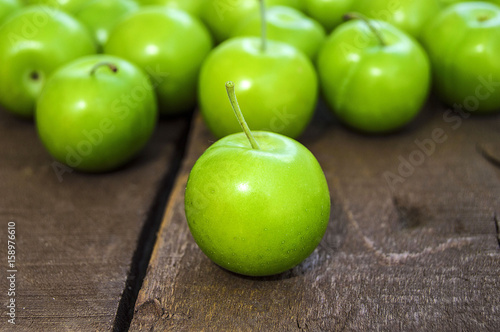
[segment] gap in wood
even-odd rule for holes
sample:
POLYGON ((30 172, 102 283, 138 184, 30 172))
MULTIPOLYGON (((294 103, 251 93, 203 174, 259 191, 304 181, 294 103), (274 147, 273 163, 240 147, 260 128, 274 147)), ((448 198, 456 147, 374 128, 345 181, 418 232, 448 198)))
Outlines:
POLYGON ((500 250, 500 219, 496 213, 494 216, 495 227, 496 229, 497 239, 499 248, 500 250))
POLYGON ((133 318, 134 310, 136 301, 144 280, 152 253, 154 247, 157 239, 157 233, 162 223, 164 212, 175 182, 175 180, 180 170, 186 151, 188 139, 193 118, 193 113, 191 113, 188 118, 186 129, 184 133, 177 143, 175 149, 174 156, 171 162, 170 168, 163 178, 158 191, 151 207, 149 211, 147 219, 142 228, 132 260, 130 271, 128 275, 125 287, 121 297, 113 325, 113 331, 128 331, 133 318))

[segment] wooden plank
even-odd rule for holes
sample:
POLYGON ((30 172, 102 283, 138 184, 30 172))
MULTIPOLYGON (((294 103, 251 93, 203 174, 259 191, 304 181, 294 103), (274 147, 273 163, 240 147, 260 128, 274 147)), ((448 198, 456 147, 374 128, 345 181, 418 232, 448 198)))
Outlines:
POLYGON ((432 330, 436 331, 477 330, 500 331, 500 251, 494 215, 500 215, 500 169, 494 161, 500 153, 500 116, 466 118, 448 113, 441 105, 430 103, 422 114, 407 130, 389 136, 368 136, 356 133, 341 126, 324 107, 320 107, 313 123, 300 140, 316 155, 326 174, 332 197, 332 215, 326 235, 317 250, 301 264, 292 270, 276 276, 263 278, 244 277, 225 271, 209 261, 198 248, 189 233, 183 209, 183 195, 188 173, 198 157, 214 140, 198 116, 195 121, 187 156, 167 209, 145 279, 136 304, 131 330, 205 330, 210 331, 257 330, 268 331, 303 330, 312 331, 363 330, 432 330), (389 172, 398 177, 396 182, 387 180, 389 172))
POLYGON ((151 209, 174 160, 180 158, 179 153, 188 129, 188 119, 162 121, 144 152, 130 164, 117 171, 99 175, 65 172, 59 178, 53 168, 53 161, 41 145, 32 122, 16 119, 0 110, 0 221, 0 255, 2 259, 2 277, 0 282, 2 310, 0 330, 4 331, 15 327, 7 322, 6 307, 9 300, 7 293, 7 232, 8 222, 16 223, 16 328, 20 330, 53 331, 104 331, 113 329, 119 304, 132 268, 132 261, 142 229, 148 220, 151 209))

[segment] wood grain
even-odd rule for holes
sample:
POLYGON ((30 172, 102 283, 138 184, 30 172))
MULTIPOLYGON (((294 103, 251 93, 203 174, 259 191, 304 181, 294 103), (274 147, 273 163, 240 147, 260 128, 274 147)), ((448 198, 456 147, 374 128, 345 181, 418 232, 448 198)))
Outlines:
MULTIPOLYGON (((0 200, 0 254, 5 268, 7 253, 7 222, 12 221, 16 222, 17 242, 16 266, 17 270, 16 294, 17 314, 15 330, 24 331, 104 331, 113 329, 119 304, 131 271, 132 258, 137 248, 139 236, 174 158, 179 158, 179 147, 188 127, 188 119, 161 121, 152 140, 143 153, 130 164, 117 171, 99 175, 65 172, 58 177, 53 167, 53 161, 40 143, 33 122, 20 120, 8 115, 4 110, 0 110, 0 180, 2 196, 0 200)), ((14 328, 7 321, 4 304, 8 302, 6 272, 2 271, 2 277, 0 282, 2 310, 0 330, 5 331, 14 328)))
POLYGON ((500 252, 495 219, 500 213, 500 169, 494 161, 499 152, 500 132, 500 117, 472 117, 465 119, 447 112, 442 106, 430 102, 421 116, 405 131, 385 136, 368 136, 356 133, 341 126, 328 111, 320 107, 312 124, 300 140, 316 155, 326 174, 332 197, 332 212, 329 227, 323 241, 314 253, 300 265, 280 275, 263 278, 249 278, 230 273, 216 266, 200 251, 189 233, 183 209, 183 193, 189 171, 198 157, 214 140, 198 116, 191 133, 188 153, 169 202, 143 286, 139 294, 131 327, 132 331, 167 330, 245 331, 250 330, 275 331, 301 330, 312 331, 373 330, 500 331, 500 252), (399 177, 397 182, 387 181, 388 171, 399 177), (414 164, 402 166, 411 159, 414 164))

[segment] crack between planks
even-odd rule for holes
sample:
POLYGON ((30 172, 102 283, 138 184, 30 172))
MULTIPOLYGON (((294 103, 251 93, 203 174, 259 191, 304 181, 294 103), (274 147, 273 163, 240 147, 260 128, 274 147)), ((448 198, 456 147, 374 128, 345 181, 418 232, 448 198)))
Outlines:
POLYGON ((128 331, 133 318, 135 305, 147 271, 152 253, 157 239, 157 234, 160 228, 167 203, 170 198, 177 177, 181 168, 186 152, 188 140, 191 129, 194 113, 191 113, 188 119, 185 132, 181 137, 176 145, 174 154, 169 171, 165 175, 162 180, 152 205, 149 210, 147 218, 142 228, 132 260, 130 271, 127 277, 126 284, 119 303, 113 326, 113 332, 128 331))
POLYGON ((497 239, 499 250, 500 248, 500 217, 495 213, 493 220, 494 218, 494 220, 496 232, 497 239))

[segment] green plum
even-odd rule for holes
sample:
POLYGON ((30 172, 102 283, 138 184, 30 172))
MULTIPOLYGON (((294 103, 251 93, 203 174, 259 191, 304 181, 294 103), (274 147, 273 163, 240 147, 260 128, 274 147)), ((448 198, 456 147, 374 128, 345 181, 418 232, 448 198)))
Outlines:
POLYGON ((207 1, 208 0, 136 0, 142 5, 165 5, 174 8, 183 10, 199 18, 201 14, 207 1))
POLYGON ((328 104, 341 121, 358 130, 370 133, 382 133, 397 130, 411 121, 419 112, 427 98, 430 85, 430 66, 428 58, 420 44, 401 30, 386 22, 360 19, 342 23, 329 37, 318 55, 318 69, 323 93, 328 104))
MULTIPOLYGON (((218 43, 230 38, 233 30, 240 24, 253 15, 258 14, 259 10, 259 0, 238 0, 234 1, 226 0, 206 0, 206 4, 201 16, 202 19, 212 33, 215 40, 218 43)), ((303 7, 302 0, 266 0, 265 3, 267 7, 278 5, 290 6, 300 10, 303 7)))
POLYGON ((219 87, 230 78, 234 81, 239 92, 239 98, 242 106, 247 112, 247 120, 250 126, 256 130, 264 130, 276 132, 294 138, 299 136, 307 126, 313 114, 317 101, 317 77, 313 64, 304 54, 288 44, 281 42, 269 40, 264 50, 261 38, 255 37, 240 37, 227 40, 215 48, 207 58, 202 67, 199 82, 199 101, 202 115, 206 123, 214 135, 219 138, 239 131, 239 124, 231 115, 232 111, 230 106, 227 102, 225 93, 219 87))
POLYGON ((472 2, 477 1, 494 3, 495 4, 500 5, 500 0, 439 0, 442 5, 447 6, 457 3, 462 2, 472 2))
POLYGON ((26 4, 33 5, 45 5, 62 10, 71 14, 73 14, 80 10, 80 8, 89 0, 23 0, 26 4))
POLYGON ((74 15, 90 29, 95 39, 100 50, 102 50, 103 45, 107 42, 110 32, 114 27, 118 21, 126 15, 138 10, 139 6, 134 0, 109 0, 105 1, 99 0, 91 0, 84 4, 80 10, 74 15))
POLYGON ((306 0, 265 0, 267 6, 277 6, 277 5, 290 7, 301 11, 304 11, 305 7, 305 3, 303 2, 306 0))
POLYGON ((104 47, 104 53, 120 56, 137 64, 150 74, 155 87, 161 115, 177 115, 194 109, 196 102, 196 92, 199 70, 203 61, 212 48, 212 42, 209 32, 199 20, 183 11, 163 6, 145 6, 126 17, 117 24, 109 36, 108 41, 104 47))
POLYGON ((4 24, 3 23, 10 14, 17 10, 21 8, 22 5, 19 0, 0 0, 0 25, 4 24))
POLYGON ((434 79, 434 87, 437 94, 448 105, 458 107, 462 105, 468 112, 487 113, 500 112, 500 6, 484 2, 463 2, 447 7, 441 14, 431 21, 423 35, 423 44, 428 52, 433 67, 434 79))
POLYGON ((356 0, 305 0, 305 13, 320 23, 324 27, 327 32, 331 32, 334 28, 343 22, 342 18, 344 14, 351 11, 353 4, 356 0))
POLYGON ((245 131, 227 136, 210 146, 196 162, 189 175, 185 193, 185 212, 190 231, 199 247, 213 262, 230 271, 249 276, 265 276, 281 273, 297 265, 310 255, 320 242, 326 230, 330 214, 330 197, 327 183, 323 172, 317 160, 309 150, 297 141, 275 133, 260 131, 250 132, 244 120, 240 120, 245 131))
POLYGON ((7 110, 22 117, 31 118, 33 115, 35 102, 48 76, 57 68, 65 63, 82 56, 96 53, 94 42, 91 35, 84 25, 68 14, 59 10, 45 6, 28 6, 20 9, 10 17, 8 21, 0 27, 0 79, 0 103, 7 110))
POLYGON ((422 30, 431 18, 435 16, 440 12, 442 8, 439 0, 360 0, 354 2, 353 11, 359 12, 371 18, 387 21, 418 39, 420 37, 422 30))
MULTIPOLYGON (((272 6, 267 9, 266 17, 267 29, 267 37, 271 40, 275 40, 285 42, 295 47, 314 60, 319 49, 326 37, 326 33, 321 25, 301 12, 293 8, 284 6, 272 6)), ((233 37, 242 36, 261 36, 261 16, 259 12, 237 27, 232 35, 233 37)))
POLYGON ((138 154, 149 140, 156 126, 158 113, 153 87, 146 73, 132 63, 114 56, 104 55, 93 55, 80 58, 59 68, 48 80, 37 103, 36 114, 36 125, 40 139, 51 155, 58 161, 78 170, 90 172, 102 172, 111 170, 121 166, 138 154))

